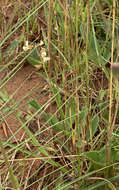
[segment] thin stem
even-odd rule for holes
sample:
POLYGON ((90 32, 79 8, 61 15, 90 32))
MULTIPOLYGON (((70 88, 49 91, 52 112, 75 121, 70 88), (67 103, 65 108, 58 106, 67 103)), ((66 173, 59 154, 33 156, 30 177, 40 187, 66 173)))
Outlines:
MULTIPOLYGON (((111 65, 110 74, 109 89, 110 102, 109 103, 109 123, 107 127, 107 152, 106 157, 107 165, 109 165, 111 161, 111 143, 112 129, 111 131, 112 127, 111 128, 112 124, 112 97, 113 99, 112 94, 112 68, 113 60, 114 44, 114 39, 115 23, 115 0, 113 2, 113 19, 112 34, 112 41, 111 56, 111 65)), ((108 177, 109 175, 109 170, 108 168, 107 175, 108 177)))
POLYGON ((48 66, 49 76, 51 76, 51 70, 52 72, 51 65, 51 38, 52 24, 53 9, 53 0, 49 0, 49 4, 48 17, 48 57, 50 57, 50 60, 48 62, 48 66))

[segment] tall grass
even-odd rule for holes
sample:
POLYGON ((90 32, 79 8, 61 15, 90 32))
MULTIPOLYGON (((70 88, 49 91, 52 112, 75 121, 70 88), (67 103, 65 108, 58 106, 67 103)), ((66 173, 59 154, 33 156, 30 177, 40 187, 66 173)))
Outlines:
POLYGON ((0 160, 1 174, 0 189, 8 189, 6 188, 20 189, 67 190, 74 189, 78 190, 93 189, 99 190, 102 188, 115 190, 118 189, 119 183, 118 149, 119 143, 118 125, 119 121, 118 98, 118 67, 117 65, 116 77, 113 71, 113 63, 118 61, 118 23, 119 19, 118 8, 119 3, 115 0, 96 1, 72 0, 68 0, 64 1, 60 0, 40 0, 42 1, 31 0, 25 5, 24 1, 15 2, 13 1, 3 3, 1 9, 1 24, 0 28, 1 32, 0 51, 0 72, 7 71, 7 76, 0 81, 0 102, 1 126, 5 123, 10 114, 18 121, 20 128, 6 140, 1 139, 0 147, 1 149, 1 156, 0 160), (24 69, 23 63, 25 62, 43 70, 36 71, 33 66, 33 70, 36 74, 44 79, 44 84, 40 87, 33 87, 24 98, 16 102, 13 98, 24 84, 23 82, 10 96, 7 92, 6 85, 10 80, 21 68, 24 69), (23 118, 22 102, 26 97, 30 97, 37 90, 41 91, 45 89, 47 83, 48 89, 43 93, 25 103, 27 108, 25 122, 23 118), (34 134, 29 127, 30 122, 36 122, 39 128, 34 134), (27 138, 21 138, 19 142, 16 135, 22 130, 27 134, 27 138), (9 6, 12 9, 11 14, 6 23, 5 8, 9 10, 9 6), (37 99, 48 96, 46 103, 40 106, 37 99), (26 42, 27 46, 25 52, 23 47, 26 42), (115 85, 115 76, 117 82, 115 85), (42 39, 43 45, 40 44, 42 39))

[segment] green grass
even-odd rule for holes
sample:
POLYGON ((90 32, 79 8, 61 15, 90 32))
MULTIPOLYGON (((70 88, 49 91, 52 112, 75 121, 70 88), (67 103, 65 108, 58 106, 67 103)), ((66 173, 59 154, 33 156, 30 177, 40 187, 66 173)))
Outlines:
POLYGON ((90 0, 86 1, 82 0, 67 0, 63 1, 59 0, 44 0, 38 1, 36 0, 28 1, 28 5, 23 1, 16 2, 12 1, 4 1, 1 7, 0 28, 0 73, 7 70, 7 74, 0 82, 0 105, 1 124, 6 123, 6 119, 12 114, 19 124, 19 129, 6 140, 1 139, 0 147, 1 151, 0 160, 0 190, 11 187, 14 189, 31 189, 56 190, 85 189, 92 190, 109 189, 113 190, 118 189, 119 183, 119 168, 118 164, 119 158, 119 137, 118 126, 119 120, 118 97, 119 95, 117 83, 112 82, 118 80, 118 69, 115 77, 112 69, 108 68, 108 63, 118 62, 118 25, 119 17, 118 8, 119 4, 118 1, 106 0, 102 1, 90 0), (24 81, 13 94, 8 95, 6 86, 9 81, 21 68, 24 69, 24 62, 41 69, 35 73, 44 79, 44 84, 40 87, 33 87, 24 98, 20 99, 16 102, 13 98, 24 85, 24 81), (39 123, 40 128, 33 134, 28 127, 28 123, 38 118, 42 118, 43 122, 39 123), (31 99, 24 104, 27 108, 26 113, 26 120, 23 119, 22 102, 27 96, 31 99), (24 139, 18 142, 16 136, 20 130, 24 130, 28 136, 24 139), (30 98, 33 93, 44 88, 48 84, 48 90, 34 98, 30 98), (48 97, 44 105, 39 105, 37 99, 43 97, 48 97), (10 16, 6 19, 5 15, 7 8, 10 12, 10 16), (13 138, 16 143, 12 143, 13 138))

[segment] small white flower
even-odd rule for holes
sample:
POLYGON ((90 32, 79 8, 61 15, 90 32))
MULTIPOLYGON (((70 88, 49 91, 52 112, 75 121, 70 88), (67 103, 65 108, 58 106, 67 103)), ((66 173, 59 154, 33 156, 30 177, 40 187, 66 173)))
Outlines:
POLYGON ((33 65, 39 70, 42 69, 43 65, 41 64, 37 65, 33 65))
POLYGON ((50 57, 43 57, 43 62, 46 62, 50 60, 50 57))
POLYGON ((46 51, 43 47, 40 52, 41 54, 42 59, 43 58, 46 57, 46 51))
POLYGON ((28 50, 33 48, 33 46, 28 44, 28 41, 25 41, 25 45, 23 46, 23 50, 25 51, 29 51, 28 50))
POLYGON ((41 40, 39 44, 39 46, 45 45, 43 44, 45 43, 41 40))

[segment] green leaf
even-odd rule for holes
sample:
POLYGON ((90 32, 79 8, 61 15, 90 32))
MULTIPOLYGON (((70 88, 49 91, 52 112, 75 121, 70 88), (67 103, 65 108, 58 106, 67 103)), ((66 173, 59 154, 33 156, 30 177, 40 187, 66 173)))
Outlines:
POLYGON ((63 125, 61 125, 58 119, 56 119, 58 118, 53 115, 52 116, 51 123, 52 124, 54 129, 58 132, 63 131, 65 129, 63 125))
POLYGON ((92 136, 94 136, 94 135, 97 130, 99 122, 99 118, 100 117, 96 116, 92 119, 92 136))
POLYGON ((52 90, 55 96, 56 103, 58 107, 61 118, 63 120, 65 117, 62 107, 62 102, 60 93, 58 93, 59 91, 56 87, 52 86, 52 90))
POLYGON ((34 47, 34 48, 31 52, 29 56, 26 58, 28 59, 26 59, 29 64, 33 65, 33 66, 42 64, 42 62, 41 62, 39 53, 40 51, 39 47, 34 47))
POLYGON ((99 117, 98 116, 94 116, 92 120, 91 131, 92 134, 90 134, 90 131, 88 127, 88 130, 87 135, 87 139, 90 140, 90 138, 94 136, 97 130, 99 122, 99 117))
POLYGON ((69 102, 67 103, 67 117, 68 119, 67 119, 67 122, 69 122, 70 123, 70 121, 72 121, 72 123, 74 123, 76 117, 76 113, 75 113, 75 101, 74 101, 74 98, 70 98, 69 102), (70 115, 69 111, 71 109, 71 116, 70 115), (75 116, 74 115, 75 115, 75 116), (71 118, 70 118, 71 117, 71 118))
POLYGON ((10 97, 7 92, 5 88, 2 93, 2 91, 0 92, 0 96, 2 99, 2 100, 6 102, 9 98, 10 100, 10 97))
POLYGON ((49 118, 48 114, 45 114, 47 113, 43 111, 41 107, 37 102, 37 101, 33 99, 34 100, 30 100, 29 102, 29 106, 30 104, 34 109, 38 111, 38 110, 43 112, 42 113, 42 114, 45 120, 47 121, 50 117, 49 118))
POLYGON ((100 160, 100 155, 98 151, 89 151, 91 152, 86 152, 82 154, 87 157, 87 158, 93 162, 97 163, 95 164, 103 165, 102 161, 101 163, 100 160))
POLYGON ((19 41, 17 40, 13 40, 10 45, 9 47, 8 45, 8 47, 5 54, 5 60, 9 58, 10 56, 14 55, 14 52, 16 55, 16 49, 17 49, 19 45, 19 41))
POLYGON ((35 66, 33 65, 37 65, 41 64, 39 59, 37 59, 34 57, 31 56, 31 55, 27 58, 27 62, 32 65, 35 66))
POLYGON ((100 90, 99 95, 99 100, 102 101, 106 93, 106 90, 100 90))
MULTIPOLYGON (((58 118, 53 115, 49 115, 44 112, 42 114, 45 120, 48 121, 49 120, 51 125, 53 125, 53 128, 57 131, 62 131, 64 129, 63 125, 61 125, 58 119, 56 119, 58 118), (49 119, 52 118, 51 120, 49 119)), ((28 102, 30 103, 29 104, 38 111, 39 110, 41 110, 41 107, 39 105, 36 100, 32 100, 28 102)))

